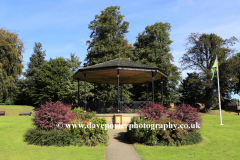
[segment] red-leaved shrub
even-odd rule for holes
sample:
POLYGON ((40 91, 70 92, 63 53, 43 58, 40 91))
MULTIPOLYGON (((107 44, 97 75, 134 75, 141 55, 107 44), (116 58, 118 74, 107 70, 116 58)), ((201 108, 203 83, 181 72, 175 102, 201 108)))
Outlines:
POLYGON ((60 125, 64 127, 65 127, 65 123, 66 125, 70 120, 74 120, 75 118, 75 113, 70 112, 70 109, 71 105, 65 105, 65 104, 61 102, 57 102, 53 103, 54 102, 50 101, 43 104, 41 104, 39 108, 37 108, 35 113, 35 117, 33 120, 35 125, 39 128, 47 130, 50 130, 56 127, 57 123, 60 122, 60 125))
POLYGON ((169 112, 166 107, 165 107, 161 104, 156 104, 152 102, 150 102, 146 104, 147 105, 139 108, 141 112, 141 113, 145 118, 153 121, 158 120, 161 118, 168 117, 168 112, 169 112))
MULTIPOLYGON (((196 123, 200 125, 201 127, 201 120, 202 122, 201 116, 198 111, 198 109, 191 106, 185 105, 187 104, 182 103, 181 105, 176 108, 178 109, 171 111, 173 112, 169 112, 169 115, 171 119, 177 119, 183 122, 188 123, 188 124, 190 128, 191 124, 195 124, 196 126, 196 123)), ((197 129, 191 128, 187 129, 189 130, 194 131, 197 129)))

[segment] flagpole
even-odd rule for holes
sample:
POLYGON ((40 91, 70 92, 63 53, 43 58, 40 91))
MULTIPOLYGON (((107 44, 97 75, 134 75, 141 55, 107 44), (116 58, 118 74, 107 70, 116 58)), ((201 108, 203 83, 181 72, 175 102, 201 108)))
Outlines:
POLYGON ((220 90, 219 79, 219 75, 218 64, 218 60, 216 55, 217 65, 217 73, 218 87, 218 91, 219 101, 219 105, 220 119, 220 125, 223 125, 222 122, 221 107, 220 94, 220 90))

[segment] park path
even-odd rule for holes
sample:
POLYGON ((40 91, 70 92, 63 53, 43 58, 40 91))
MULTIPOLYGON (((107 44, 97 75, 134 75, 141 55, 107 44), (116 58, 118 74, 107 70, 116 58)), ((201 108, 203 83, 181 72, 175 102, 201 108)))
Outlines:
POLYGON ((108 144, 106 147, 105 156, 106 160, 141 160, 141 157, 135 149, 133 145, 128 143, 129 142, 125 139, 126 131, 127 130, 113 129, 108 129, 109 139, 108 144))

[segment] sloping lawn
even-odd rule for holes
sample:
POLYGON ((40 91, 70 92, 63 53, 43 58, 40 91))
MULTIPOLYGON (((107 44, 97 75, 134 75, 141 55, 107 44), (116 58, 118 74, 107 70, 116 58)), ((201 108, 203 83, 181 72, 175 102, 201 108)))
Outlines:
POLYGON ((163 146, 154 146, 134 145, 137 150, 144 160, 157 159, 185 159, 183 160, 190 159, 202 159, 221 160, 219 159, 227 160, 240 159, 240 116, 236 116, 234 115, 230 116, 226 115, 223 115, 223 126, 219 125, 220 123, 219 115, 208 115, 206 114, 202 116, 203 120, 203 125, 200 130, 204 140, 200 144, 194 145, 176 147, 174 146, 169 147, 163 146))
POLYGON ((5 115, 8 116, 19 116, 19 113, 22 111, 29 111, 29 112, 35 109, 33 108, 35 107, 30 106, 20 105, 0 105, 0 111, 5 111, 5 115))
MULTIPOLYGON (((84 159, 90 160, 97 159, 104 160, 104 146, 90 147, 82 146, 84 147, 77 147, 73 146, 65 147, 57 147, 53 146, 49 147, 43 147, 39 146, 29 145, 23 141, 23 136, 27 129, 32 127, 32 122, 31 120, 32 116, 0 116, 0 159, 3 160, 36 159, 36 160, 49 159, 58 159, 56 160, 63 159, 84 159)), ((3 110, 2 106, 0 106, 0 110, 3 110)), ((6 110, 13 115, 10 110, 6 110)), ((20 106, 16 106, 17 109, 20 106)), ((11 107, 14 108, 14 106, 11 107)), ((15 110, 14 113, 15 115, 15 110)))

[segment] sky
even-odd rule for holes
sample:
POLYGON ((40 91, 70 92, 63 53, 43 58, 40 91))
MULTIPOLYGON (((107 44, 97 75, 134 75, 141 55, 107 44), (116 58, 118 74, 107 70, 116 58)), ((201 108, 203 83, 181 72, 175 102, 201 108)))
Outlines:
MULTIPOLYGON (((174 64, 181 69, 180 59, 186 51, 186 46, 188 36, 192 33, 213 33, 225 39, 234 36, 240 40, 240 0, 151 0, 64 0, 43 0, 39 1, 33 0, 8 0, 0 2, 0 28, 4 28, 18 33, 19 37, 24 43, 25 51, 23 57, 24 70, 26 69, 30 57, 33 53, 33 48, 36 42, 41 42, 43 49, 46 50, 46 60, 59 57, 70 58, 70 53, 75 53, 83 63, 87 53, 86 40, 91 40, 90 37, 91 32, 88 28, 89 23, 94 20, 95 15, 100 15, 102 10, 110 6, 120 6, 120 13, 125 16, 124 21, 129 21, 129 31, 125 36, 129 43, 134 44, 139 33, 143 32, 146 26, 155 24, 157 22, 170 23, 171 26, 170 39, 174 42, 170 45, 172 54, 174 58, 174 64)), ((231 47, 237 51, 235 52, 240 52, 240 42, 231 47)), ((184 70, 182 73, 182 78, 186 77, 188 73, 193 72, 193 70, 184 70)), ((231 97, 240 99, 239 95, 234 95, 231 97)))

